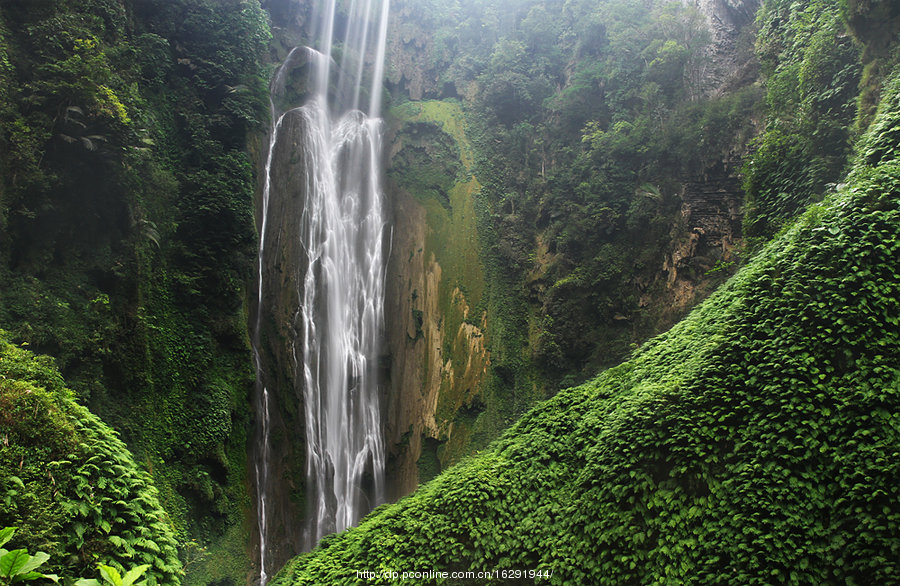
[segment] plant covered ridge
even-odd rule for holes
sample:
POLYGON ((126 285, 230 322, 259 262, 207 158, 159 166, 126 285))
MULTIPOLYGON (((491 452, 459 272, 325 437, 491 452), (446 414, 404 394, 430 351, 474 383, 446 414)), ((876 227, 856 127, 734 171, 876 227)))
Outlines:
MULTIPOLYGON (((240 550, 240 525, 244 518, 246 441, 251 416, 244 398, 253 381, 244 299, 254 259, 252 135, 268 121, 264 55, 270 35, 265 13, 257 0, 13 0, 0 2, 0 323, 10 340, 53 358, 79 402, 116 430, 159 490, 158 498, 181 545, 240 550)), ((47 539, 63 548, 81 539, 66 510, 45 511, 47 539)), ((250 563, 238 554, 233 565, 217 562, 212 571, 239 573, 250 563)), ((18 537, 27 538, 27 524, 15 518, 7 524, 20 527, 18 537)), ((86 537, 93 531, 92 519, 83 519, 86 537)), ((38 543, 28 551, 54 552, 38 543)), ((96 567, 76 575, 96 576, 96 567)), ((112 529, 111 538, 130 539, 112 529)), ((85 559, 97 553, 88 544, 85 559)), ((49 563, 64 563, 54 554, 49 563)))
POLYGON ((486 451, 469 458, 398 503, 377 508, 358 528, 324 540, 318 549, 291 562, 272 582, 279 584, 356 583, 356 569, 400 571, 427 568, 440 570, 539 569, 552 571, 551 584, 814 582, 818 583, 892 583, 900 579, 900 422, 897 415, 900 387, 900 160, 897 156, 900 127, 900 73, 884 87, 880 113, 859 146, 847 183, 811 208, 687 318, 640 348, 629 361, 610 369, 585 385, 566 390, 528 413, 486 451))

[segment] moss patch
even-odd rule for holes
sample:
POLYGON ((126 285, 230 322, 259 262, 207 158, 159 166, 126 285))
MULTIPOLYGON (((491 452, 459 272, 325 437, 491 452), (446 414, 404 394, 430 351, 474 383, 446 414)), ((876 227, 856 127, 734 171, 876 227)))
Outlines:
MULTIPOLYGON (((481 364, 487 356, 482 338, 484 329, 485 272, 481 259, 481 243, 477 227, 475 202, 482 186, 473 174, 474 159, 471 146, 465 134, 465 118, 458 102, 448 101, 407 102, 390 111, 391 127, 396 137, 390 175, 398 185, 412 193, 424 208, 427 225, 423 253, 426 269, 439 276, 437 287, 437 316, 431 316, 441 333, 440 365, 426 359, 424 380, 432 380, 433 369, 440 368, 440 388, 435 416, 442 437, 454 436, 441 452, 441 463, 456 461, 466 450, 468 431, 473 423, 456 417, 462 406, 482 391, 484 370, 469 367, 474 357, 481 364)), ((414 310, 416 340, 421 329, 422 315, 414 310)))

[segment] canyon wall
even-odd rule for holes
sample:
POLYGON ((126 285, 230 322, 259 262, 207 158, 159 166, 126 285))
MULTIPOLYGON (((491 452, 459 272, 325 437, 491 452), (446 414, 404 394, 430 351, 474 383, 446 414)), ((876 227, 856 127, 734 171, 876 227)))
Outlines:
MULTIPOLYGON (((567 261, 556 251, 555 236, 542 225, 542 210, 533 216, 483 190, 482 183, 497 183, 484 161, 501 156, 502 142, 484 140, 483 127, 493 122, 481 107, 485 78, 462 73, 450 54, 452 43, 434 33, 442 26, 439 11, 417 11, 411 3, 397 2, 389 42, 387 84, 396 105, 389 113, 388 195, 393 211, 392 250, 387 274, 385 384, 386 445, 389 453, 388 478, 393 480, 393 496, 400 497, 463 456, 485 446, 515 415, 519 408, 554 393, 561 378, 570 384, 589 374, 569 371, 547 375, 540 364, 547 308, 569 289, 554 275, 567 261), (518 274, 508 282, 487 284, 497 273, 497 258, 517 254, 522 258, 518 274), (497 365, 500 354, 515 366, 497 365), (474 142, 466 133, 479 135, 474 142)), ((743 194, 739 176, 744 145, 756 127, 751 120, 738 134, 718 142, 721 152, 708 153, 704 164, 673 170, 664 190, 668 232, 654 252, 635 251, 635 264, 649 257, 646 268, 635 270, 627 285, 634 299, 605 318, 607 336, 586 350, 598 364, 628 353, 628 346, 672 324, 734 271, 740 262, 743 194)), ((710 97, 752 84, 756 74, 751 34, 741 34, 752 23, 758 2, 689 2, 705 17, 711 42, 705 50, 704 93, 710 97)), ((492 47, 505 25, 523 15, 501 16, 498 21, 480 30, 480 42, 492 47)), ((463 29, 474 22, 492 22, 488 13, 470 14, 457 14, 463 29)), ((578 306, 586 321, 572 325, 583 329, 597 309, 589 304, 578 306)), ((532 181, 542 183, 545 160, 532 181)))

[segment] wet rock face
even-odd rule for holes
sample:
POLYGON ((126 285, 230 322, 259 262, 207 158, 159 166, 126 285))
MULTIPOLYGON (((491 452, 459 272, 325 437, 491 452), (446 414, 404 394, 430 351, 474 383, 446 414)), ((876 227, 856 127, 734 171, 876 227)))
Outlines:
POLYGON ((392 244, 385 282, 385 335, 389 366, 385 382, 384 420, 389 498, 395 499, 407 494, 464 453, 477 415, 486 407, 482 395, 490 364, 490 355, 485 338, 488 317, 479 304, 484 288, 473 199, 480 187, 471 170, 471 148, 463 132, 458 104, 431 102, 396 111, 386 143, 390 145, 386 197, 392 212, 392 244))
POLYGON ((486 314, 480 315, 477 325, 463 321, 454 328, 456 314, 469 320, 471 309, 465 295, 448 278, 437 257, 426 247, 428 210, 406 191, 394 186, 389 195, 394 210, 393 251, 386 274, 386 338, 390 361, 389 377, 386 382, 385 435, 388 454, 387 471, 389 498, 395 500, 413 491, 419 483, 428 480, 440 470, 444 444, 456 444, 466 440, 465 419, 483 408, 481 390, 491 362, 485 343, 486 314), (442 307, 441 301, 447 295, 450 299, 450 307, 442 307), (425 470, 427 462, 433 460, 433 470, 425 470))
POLYGON ((306 130, 306 122, 297 111, 285 115, 281 132, 272 154, 271 192, 282 195, 270 199, 264 242, 262 298, 263 315, 258 333, 262 383, 269 389, 272 403, 270 410, 271 447, 269 500, 273 501, 267 509, 278 514, 269 521, 269 557, 274 568, 301 551, 303 541, 302 524, 295 522, 304 516, 303 498, 305 479, 305 423, 301 386, 302 374, 296 371, 292 349, 302 347, 297 306, 307 262, 306 256, 298 237, 306 193, 306 169, 301 137, 306 130))
POLYGON ((425 209, 403 190, 394 189, 387 194, 393 206, 393 252, 389 260, 386 282, 385 332, 390 358, 388 389, 385 405, 386 421, 385 435, 388 452, 387 477, 392 499, 412 491, 419 482, 416 463, 421 453, 421 437, 426 409, 424 393, 424 364, 426 353, 426 342, 424 334, 424 302, 426 276, 423 249, 426 228, 425 209))

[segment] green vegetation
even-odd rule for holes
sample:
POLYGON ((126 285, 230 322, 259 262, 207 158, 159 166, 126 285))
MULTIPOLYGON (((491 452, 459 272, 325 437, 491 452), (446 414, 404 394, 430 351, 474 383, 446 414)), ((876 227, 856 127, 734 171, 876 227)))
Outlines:
MULTIPOLYGON (((254 169, 247 151, 267 121, 265 53, 270 36, 266 17, 257 0, 14 0, 0 3, 0 292, 0 322, 12 339, 55 358, 77 398, 115 428, 155 480, 179 541, 198 540, 197 551, 243 548, 247 537, 241 528, 248 501, 245 473, 249 411, 245 401, 254 380, 246 331, 245 289, 253 276, 255 233, 253 219, 254 169)), ((247 567, 231 576, 240 582, 247 567)), ((192 571, 212 560, 194 563, 192 571)))
POLYGON ((44 552, 37 552, 32 556, 25 549, 21 548, 10 551, 3 547, 13 538, 16 527, 6 527, 0 531, 0 578, 3 584, 13 584, 22 582, 46 579, 56 581, 58 577, 51 574, 45 574, 36 571, 51 557, 44 552))
MULTIPOLYGON (((98 562, 121 570, 141 562, 147 565, 148 582, 152 584, 179 584, 181 572, 171 520, 159 503, 158 494, 147 473, 137 466, 125 445, 114 432, 86 409, 75 403, 73 392, 64 386, 62 378, 52 359, 34 354, 10 343, 5 332, 0 332, 0 473, 3 501, 0 510, 0 525, 18 525, 17 541, 28 547, 15 550, 24 569, 26 551, 42 550, 29 558, 47 566, 54 574, 71 577, 93 574, 98 562)), ((0 573, 5 568, 0 557, 0 573)))
MULTIPOLYGON (((116 568, 107 565, 99 564, 98 569, 102 578, 103 582, 109 586, 131 586, 151 567, 147 564, 136 566, 127 571, 123 577, 116 568)), ((82 579, 76 582, 76 586, 101 586, 101 582, 95 579, 82 579)), ((146 582, 141 582, 137 584, 143 584, 146 582)))
MULTIPOLYGON (((16 527, 6 527, 0 531, 0 575, 3 584, 14 584, 29 581, 51 581, 58 584, 60 577, 55 574, 45 574, 37 570, 50 559, 49 554, 40 551, 31 556, 26 549, 21 548, 10 551, 2 548, 15 534, 16 527)), ((100 563, 97 568, 104 582, 110 586, 131 586, 152 567, 148 563, 133 567, 122 576, 116 568, 100 563)), ((95 579, 82 579, 74 581, 75 586, 100 586, 100 582, 95 579)), ((148 584, 148 579, 137 583, 142 586, 148 584)), ((66 580, 67 584, 73 580, 66 580)))
MULTIPOLYGON (((806 212, 718 291, 669 332, 651 340, 625 362, 584 385, 560 393, 527 414, 485 452, 467 459, 400 502, 377 509, 354 530, 324 540, 318 549, 289 563, 272 584, 358 583, 356 571, 528 569, 551 571, 550 583, 720 583, 724 576, 731 582, 891 583, 900 576, 897 536, 900 532, 900 429, 896 414, 900 388, 900 280, 895 263, 900 251, 900 159, 896 156, 900 126, 900 71, 886 89, 880 114, 863 142, 846 186, 806 212)), ((366 583, 390 583, 379 576, 366 583)))
POLYGON ((858 47, 846 33, 846 26, 838 4, 832 0, 819 0, 802 4, 773 0, 765 3, 759 14, 758 54, 766 80, 768 118, 765 131, 755 142, 754 151, 745 166, 744 186, 747 193, 747 207, 744 222, 746 236, 762 241, 769 238, 826 190, 826 185, 837 182, 845 173, 851 145, 850 130, 856 115, 858 87, 862 67, 858 47))
MULTIPOLYGON (((423 96, 460 99, 473 155, 472 171, 482 186, 476 197, 479 238, 486 275, 492 359, 497 384, 508 396, 503 408, 512 420, 563 383, 582 381, 627 355, 630 345, 671 324, 681 313, 670 309, 672 293, 660 268, 693 226, 682 226, 683 186, 740 151, 751 132, 763 94, 753 85, 752 66, 723 93, 703 76, 710 66, 705 16, 679 3, 657 1, 641 6, 615 0, 596 2, 537 0, 501 3, 470 0, 450 6, 443 3, 400 3, 396 12, 402 16, 394 49, 399 67, 391 75, 395 103, 423 96)), ((680 273, 697 287, 698 297, 733 271, 705 275, 725 254, 720 248, 690 261, 697 265, 680 273)), ((395 168, 396 181, 416 193, 439 192, 448 175, 430 176, 429 166, 395 168)), ((745 41, 738 49, 738 64, 752 62, 751 44, 745 41)))

